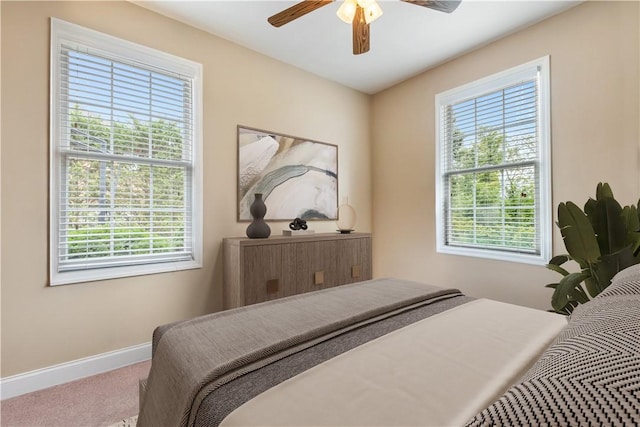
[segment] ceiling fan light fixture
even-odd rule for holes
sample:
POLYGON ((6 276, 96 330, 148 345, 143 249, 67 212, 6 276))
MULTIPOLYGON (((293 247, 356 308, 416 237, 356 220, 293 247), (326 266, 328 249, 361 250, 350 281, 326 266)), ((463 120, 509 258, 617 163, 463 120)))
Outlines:
POLYGON ((340 7, 337 12, 337 16, 343 21, 348 24, 352 23, 356 13, 357 5, 356 0, 345 0, 340 7))
MULTIPOLYGON (((358 55, 368 52, 370 47, 370 24, 383 14, 382 10, 376 0, 344 0, 337 12, 337 16, 346 23, 351 24, 353 41, 353 54, 358 55)), ((275 27, 279 27, 303 16, 310 12, 334 2, 336 0, 302 0, 297 3, 268 18, 268 22, 275 27)), ((447 13, 453 12, 463 0, 400 0, 408 3, 447 13)))

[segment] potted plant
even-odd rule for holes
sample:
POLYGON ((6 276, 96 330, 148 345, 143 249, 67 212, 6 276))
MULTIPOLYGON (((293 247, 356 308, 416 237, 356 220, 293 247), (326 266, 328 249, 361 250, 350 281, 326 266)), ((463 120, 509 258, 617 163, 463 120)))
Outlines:
POLYGON ((546 267, 563 275, 561 281, 546 286, 553 289, 552 306, 557 313, 570 314, 578 304, 585 303, 603 291, 611 282, 616 273, 634 264, 640 263, 640 219, 638 208, 633 205, 622 207, 615 199, 610 186, 606 183, 598 183, 596 191, 596 199, 589 198, 584 207, 584 211, 572 202, 560 203, 558 207, 558 219, 556 223, 562 234, 567 254, 555 256, 549 262, 546 267), (580 271, 571 273, 561 266, 570 260, 575 261, 580 267, 580 271))

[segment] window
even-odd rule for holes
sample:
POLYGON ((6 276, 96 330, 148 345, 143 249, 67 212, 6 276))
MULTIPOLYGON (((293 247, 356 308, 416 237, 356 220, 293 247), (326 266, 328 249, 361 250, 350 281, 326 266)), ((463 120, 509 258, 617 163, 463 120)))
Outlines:
POLYGON ((437 248, 439 252, 541 264, 547 263, 551 253, 549 111, 549 58, 545 57, 532 62, 440 94, 436 95, 437 163, 436 172, 437 248))
POLYGON ((80 282, 201 267, 201 65, 52 18, 51 31, 50 235, 51 285, 80 282))

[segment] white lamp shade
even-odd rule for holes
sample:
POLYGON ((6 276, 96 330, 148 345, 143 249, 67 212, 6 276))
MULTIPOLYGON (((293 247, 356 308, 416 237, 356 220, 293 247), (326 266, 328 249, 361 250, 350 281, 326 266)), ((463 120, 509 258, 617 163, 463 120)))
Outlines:
POLYGON ((365 20, 367 24, 369 24, 379 18, 383 13, 382 9, 380 7, 376 1, 374 0, 365 8, 364 9, 365 20))
POLYGON ((348 24, 352 24, 356 11, 357 5, 356 0, 344 0, 337 12, 337 16, 343 21, 348 24))
POLYGON ((365 9, 371 5, 373 3, 375 3, 375 0, 357 0, 357 4, 364 9, 365 9))

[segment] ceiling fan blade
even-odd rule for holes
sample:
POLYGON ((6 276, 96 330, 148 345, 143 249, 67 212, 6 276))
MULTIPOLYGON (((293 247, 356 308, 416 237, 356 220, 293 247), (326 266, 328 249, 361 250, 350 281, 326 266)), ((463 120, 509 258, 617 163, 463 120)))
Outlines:
POLYGON ((279 27, 292 21, 308 13, 333 2, 335 0, 304 0, 268 18, 268 22, 275 27, 279 27))
POLYGON ((425 7, 439 11, 447 13, 451 13, 458 7, 462 0, 402 0, 402 1, 416 5, 425 7))
POLYGON ((368 52, 370 48, 370 36, 369 32, 370 26, 367 22, 366 24, 364 9, 358 5, 356 9, 356 13, 352 22, 353 46, 353 54, 356 55, 368 52))

